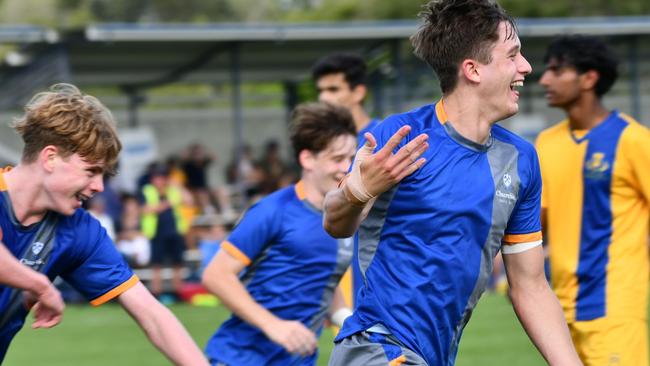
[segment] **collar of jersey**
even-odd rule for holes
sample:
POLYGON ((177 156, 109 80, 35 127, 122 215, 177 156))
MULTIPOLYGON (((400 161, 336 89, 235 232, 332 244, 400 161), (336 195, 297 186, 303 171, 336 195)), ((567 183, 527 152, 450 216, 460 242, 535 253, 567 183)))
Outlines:
POLYGON ((567 128, 570 136, 575 143, 578 144, 582 143, 584 141, 589 139, 589 137, 604 127, 603 126, 607 125, 609 121, 613 120, 613 117, 616 117, 618 114, 618 110, 613 110, 603 121, 594 127, 589 130, 581 137, 577 137, 573 130, 571 129, 570 124, 568 119, 566 120, 567 124, 567 128))
POLYGON ((488 150, 492 145, 494 140, 491 132, 485 144, 480 144, 466 138, 459 133, 452 125, 452 123, 448 123, 449 121, 445 110, 443 104, 443 100, 441 99, 436 103, 435 108, 436 117, 447 133, 450 138, 461 145, 471 150, 479 152, 483 152, 488 150))

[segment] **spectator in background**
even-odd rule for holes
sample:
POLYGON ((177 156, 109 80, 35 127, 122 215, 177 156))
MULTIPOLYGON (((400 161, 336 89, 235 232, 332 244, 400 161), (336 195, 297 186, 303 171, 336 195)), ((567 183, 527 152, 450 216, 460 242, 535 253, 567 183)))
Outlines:
POLYGON ((259 165, 264 173, 264 179, 262 183, 262 194, 270 194, 280 188, 280 182, 287 169, 286 164, 282 161, 280 153, 280 146, 278 142, 274 140, 269 140, 265 146, 264 152, 259 161, 259 165))
POLYGON ((132 267, 144 267, 149 264, 151 255, 151 244, 148 238, 142 232, 140 228, 140 204, 136 196, 130 195, 124 195, 122 200, 123 204, 123 211, 119 227, 118 238, 116 244, 118 249, 127 260, 132 267))
POLYGON ((104 178, 104 191, 96 195, 99 196, 103 199, 105 206, 105 211, 111 218, 115 224, 117 226, 121 216, 122 209, 122 202, 119 194, 115 187, 114 188, 115 182, 113 176, 105 175, 104 178))
POLYGON ((567 118, 539 134, 537 145, 542 172, 542 220, 548 243, 552 285, 562 305, 576 348, 585 365, 648 365, 648 307, 650 262, 648 258, 648 243, 650 212, 650 131, 625 113, 605 108, 602 98, 610 89, 618 77, 616 54, 601 40, 590 36, 572 35, 558 38, 551 43, 544 58, 546 68, 539 82, 545 88, 548 105, 564 110, 567 118))
POLYGON ((196 217, 192 225, 196 230, 197 242, 197 247, 201 254, 201 262, 199 270, 199 275, 201 275, 219 249, 221 242, 226 238, 226 229, 223 221, 221 217, 217 215, 204 215, 196 217))
MULTIPOLYGON (((365 61, 360 56, 352 54, 339 54, 327 55, 318 61, 312 70, 312 76, 317 88, 319 101, 327 102, 347 108, 353 116, 357 132, 358 146, 362 146, 365 142, 364 134, 373 130, 379 123, 379 119, 372 119, 365 110, 363 104, 367 95, 366 78, 367 67, 365 61)), ((351 267, 341 280, 341 287, 347 304, 352 307, 354 303, 354 299, 362 285, 363 279, 359 268, 357 255, 358 253, 357 242, 355 241, 354 257, 351 263, 351 267)))
POLYGON ((183 256, 186 246, 183 235, 186 233, 188 226, 181 212, 182 202, 182 192, 181 188, 170 183, 168 167, 159 163, 150 170, 150 183, 144 186, 140 195, 140 200, 142 212, 141 223, 141 229, 143 233, 151 242, 152 256, 151 254, 152 274, 151 289, 154 295, 160 296, 163 292, 161 273, 162 265, 169 264, 173 267, 172 287, 175 294, 180 289, 182 282, 182 272, 183 256))
POLYGON ((254 160, 253 150, 249 144, 244 144, 241 148, 239 154, 234 152, 230 162, 227 167, 226 174, 226 180, 229 185, 243 195, 243 202, 239 203, 240 208, 246 207, 251 198, 260 194, 265 175, 258 162, 254 160))
POLYGON ((115 224, 111 216, 108 215, 106 211, 106 203, 103 197, 99 195, 97 195, 88 200, 87 206, 87 211, 94 217, 98 220, 100 224, 105 230, 110 239, 114 241, 116 239, 115 224))
POLYGON ((194 202, 203 210, 211 211, 210 206, 214 206, 216 201, 214 197, 212 197, 211 190, 208 179, 208 167, 216 161, 216 156, 208 152, 203 145, 197 143, 191 144, 183 157, 181 165, 186 177, 186 186, 190 191, 194 197, 194 202))

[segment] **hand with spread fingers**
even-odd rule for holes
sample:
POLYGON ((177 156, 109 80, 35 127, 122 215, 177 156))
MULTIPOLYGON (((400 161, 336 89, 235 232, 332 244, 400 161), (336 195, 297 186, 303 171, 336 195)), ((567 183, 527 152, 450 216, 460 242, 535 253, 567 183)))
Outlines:
POLYGON ((406 177, 424 165, 426 160, 420 156, 428 149, 428 134, 421 134, 394 153, 393 152, 410 132, 412 128, 407 125, 401 127, 387 142, 380 150, 372 154, 377 145, 376 139, 369 133, 365 133, 366 142, 362 148, 358 151, 350 174, 346 179, 342 187, 345 195, 349 202, 358 205, 363 205, 375 197, 386 191, 406 177))

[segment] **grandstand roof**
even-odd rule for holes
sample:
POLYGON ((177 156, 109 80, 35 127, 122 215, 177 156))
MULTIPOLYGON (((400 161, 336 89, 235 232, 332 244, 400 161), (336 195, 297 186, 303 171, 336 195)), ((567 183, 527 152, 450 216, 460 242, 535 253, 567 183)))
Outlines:
MULTIPOLYGON (((183 77, 191 81, 228 82, 231 78, 233 50, 238 49, 238 66, 243 80, 258 81, 302 78, 316 59, 326 53, 336 51, 353 51, 365 53, 382 46, 407 39, 417 28, 416 21, 384 21, 380 22, 359 22, 292 24, 93 24, 82 31, 62 32, 31 26, 0 27, 0 42, 22 44, 20 51, 34 59, 60 47, 64 48, 72 81, 81 85, 94 84, 157 84, 183 77)), ((521 37, 545 37, 566 33, 583 33, 614 36, 625 36, 650 34, 650 16, 635 17, 519 19, 521 37)), ((0 71, 1 75, 16 73, 22 67, 11 67, 5 62, 0 71)))

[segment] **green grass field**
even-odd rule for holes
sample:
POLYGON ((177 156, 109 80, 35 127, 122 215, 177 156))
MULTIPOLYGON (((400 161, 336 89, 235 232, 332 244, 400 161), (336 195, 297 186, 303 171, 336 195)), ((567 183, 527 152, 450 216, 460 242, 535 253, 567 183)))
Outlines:
MULTIPOLYGON (((97 308, 86 306, 69 306, 66 310, 64 322, 55 329, 47 330, 33 330, 26 326, 13 341, 3 365, 16 366, 46 365, 50 366, 91 365, 151 366, 170 364, 148 342, 140 330, 126 313, 118 306, 110 304, 97 308)), ((482 299, 462 337, 457 366, 482 365, 534 366, 545 364, 521 328, 510 305, 505 298, 499 295, 487 294, 482 299)), ((229 314, 223 307, 211 308, 177 305, 170 307, 187 328, 201 348, 217 327, 229 314)), ((325 365, 332 346, 332 334, 327 330, 321 338, 321 355, 318 365, 325 365)))

